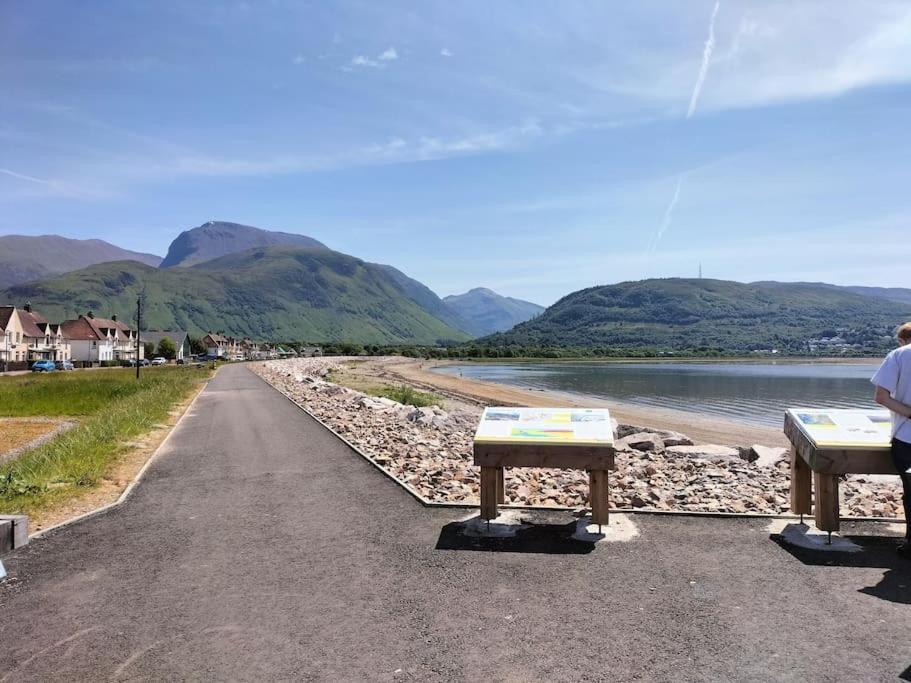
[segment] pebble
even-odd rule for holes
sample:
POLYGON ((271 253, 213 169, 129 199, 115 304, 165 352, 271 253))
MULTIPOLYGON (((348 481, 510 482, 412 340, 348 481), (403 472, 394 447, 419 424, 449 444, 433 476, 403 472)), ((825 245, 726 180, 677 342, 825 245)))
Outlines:
MULTIPOLYGON (((341 357, 292 359, 252 364, 251 368, 279 390, 303 406, 367 454, 394 477, 412 486, 429 501, 479 504, 479 469, 472 464, 472 445, 481 410, 419 408, 372 396, 325 381, 330 372, 352 359, 341 357)), ((610 474, 611 507, 687 511, 779 514, 789 512, 789 463, 786 459, 760 458, 751 463, 740 454, 761 451, 762 446, 695 445, 685 435, 656 428, 622 424, 617 426, 618 446, 615 471, 610 474)), ((586 507, 588 483, 585 471, 519 468, 505 471, 505 493, 508 503, 568 507, 586 507)), ((870 481, 862 475, 852 475, 841 485, 843 516, 902 517, 900 482, 870 481)))

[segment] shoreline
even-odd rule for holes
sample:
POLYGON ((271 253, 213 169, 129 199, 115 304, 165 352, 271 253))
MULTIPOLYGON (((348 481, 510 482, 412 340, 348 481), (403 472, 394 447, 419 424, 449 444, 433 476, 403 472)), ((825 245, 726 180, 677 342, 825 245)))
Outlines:
POLYGON ((810 357, 788 356, 745 357, 741 356, 719 357, 594 357, 591 356, 547 358, 543 357, 455 358, 426 360, 425 363, 433 363, 439 365, 451 365, 518 364, 553 363, 612 364, 635 364, 639 363, 658 364, 684 363, 689 364, 812 364, 858 365, 879 363, 885 357, 881 356, 857 357, 810 357))
MULTIPOLYGON (((429 502, 477 506, 479 498, 479 468, 473 464, 473 439, 483 405, 493 396, 499 404, 573 407, 573 401, 544 392, 530 392, 481 382, 463 381, 429 373, 418 360, 396 357, 372 358, 343 357, 295 359, 254 363, 250 369, 325 425, 383 471, 429 502), (437 392, 441 404, 417 406, 374 393, 391 382, 437 392)), ((787 448, 772 448, 757 459, 746 459, 743 450, 720 445, 725 439, 707 438, 708 444, 685 445, 698 430, 700 438, 733 434, 714 424, 700 429, 689 414, 682 433, 667 429, 671 420, 626 422, 629 414, 618 408, 613 414, 623 432, 616 448, 616 466, 611 474, 610 505, 613 509, 643 509, 711 513, 783 514, 790 510, 787 448)), ((513 505, 552 508, 585 509, 588 504, 589 481, 585 472, 573 469, 511 468, 505 473, 504 502, 513 505)), ((842 487, 845 516, 896 518, 901 515, 901 497, 897 482, 851 475, 842 487)), ((757 433, 784 438, 779 432, 746 429, 737 424, 730 445, 770 445, 769 438, 747 439, 757 433)))
POLYGON ((367 376, 402 382, 423 389, 479 404, 542 407, 561 405, 569 407, 607 407, 617 422, 647 426, 684 433, 698 443, 709 443, 733 446, 748 446, 756 444, 786 448, 790 445, 782 429, 712 416, 672 409, 637 405, 611 399, 602 399, 555 391, 534 390, 480 380, 459 377, 433 372, 431 368, 453 364, 448 361, 420 361, 415 359, 397 358, 369 362, 359 369, 368 371, 367 376))

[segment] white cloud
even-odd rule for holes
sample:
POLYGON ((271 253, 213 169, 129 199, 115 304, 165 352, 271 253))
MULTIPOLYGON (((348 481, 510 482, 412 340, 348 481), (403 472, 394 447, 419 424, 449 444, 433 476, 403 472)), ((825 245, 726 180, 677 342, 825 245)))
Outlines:
POLYGON ((358 66, 374 68, 378 68, 384 66, 377 61, 367 57, 363 55, 358 55, 353 57, 350 63, 351 66, 358 66))
POLYGON ((544 131, 536 121, 530 120, 516 126, 454 137, 424 136, 409 141, 401 137, 393 137, 387 141, 322 155, 287 155, 278 157, 254 159, 211 157, 203 155, 183 156, 149 165, 145 167, 156 176, 192 175, 203 176, 263 176, 328 170, 351 167, 425 161, 487 153, 513 148, 532 138, 542 135, 544 131))
POLYGON ((660 43, 639 42, 613 57, 621 61, 621 68, 611 60, 591 69, 577 69, 575 75, 597 91, 652 100, 663 105, 690 102, 687 111, 716 110, 766 106, 790 101, 839 96, 861 88, 911 81, 911 4, 904 0, 886 0, 874 3, 841 3, 836 10, 830 2, 758 3, 744 9, 742 5, 728 5, 710 25, 710 35, 699 58, 694 56, 692 48, 697 36, 660 43), (703 70, 707 69, 711 58, 711 87, 704 88, 703 70), (701 75, 693 89, 692 73, 701 75))
POLYGON ((455 56, 454 55, 454 53, 450 50, 449 49, 444 47, 440 51, 440 55, 447 58, 455 56))
POLYGON ((349 68, 342 67, 343 70, 351 70, 351 67, 384 68, 390 63, 398 59, 398 54, 395 47, 390 47, 374 58, 363 55, 357 55, 350 60, 349 68))
POLYGON ((303 54, 298 53, 293 59, 293 64, 298 65, 303 64, 306 60, 306 59, 303 54))

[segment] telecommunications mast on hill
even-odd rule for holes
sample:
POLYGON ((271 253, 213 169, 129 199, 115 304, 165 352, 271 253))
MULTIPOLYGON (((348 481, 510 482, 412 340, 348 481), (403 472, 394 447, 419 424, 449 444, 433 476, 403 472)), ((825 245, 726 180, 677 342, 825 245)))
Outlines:
POLYGON ((702 266, 701 261, 698 266, 698 279, 702 279, 702 266))

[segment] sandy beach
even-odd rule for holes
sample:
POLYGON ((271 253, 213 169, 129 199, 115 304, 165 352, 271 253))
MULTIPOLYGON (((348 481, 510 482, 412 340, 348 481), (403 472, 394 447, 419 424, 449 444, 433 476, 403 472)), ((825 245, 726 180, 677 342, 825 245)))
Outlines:
POLYGON ((757 444, 772 446, 789 446, 781 429, 749 424, 713 416, 706 416, 670 409, 639 406, 621 402, 558 392, 531 390, 483 381, 452 376, 432 371, 433 366, 452 365, 451 361, 439 362, 402 358, 369 361, 355 366, 352 371, 366 378, 372 377, 386 381, 398 381, 455 398, 486 405, 532 406, 607 407, 618 422, 641 425, 685 433, 698 443, 710 443, 737 446, 757 444))

